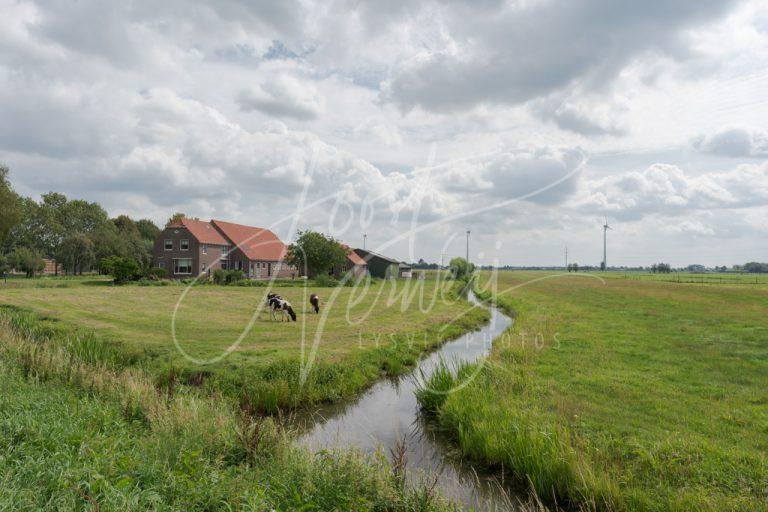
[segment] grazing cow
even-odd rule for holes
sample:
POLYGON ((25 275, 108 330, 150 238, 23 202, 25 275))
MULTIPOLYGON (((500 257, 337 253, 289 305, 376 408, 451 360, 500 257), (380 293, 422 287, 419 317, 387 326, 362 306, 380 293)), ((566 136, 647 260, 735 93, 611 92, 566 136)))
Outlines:
POLYGON ((309 299, 312 306, 316 314, 319 314, 320 310, 319 302, 319 298, 317 294, 312 294, 309 299))
POLYGON ((279 295, 274 293, 269 293, 267 296, 266 304, 274 321, 276 318, 275 314, 278 309, 278 301, 283 300, 279 295))
POLYGON ((297 319, 296 315, 290 303, 276 295, 268 299, 272 317, 274 320, 277 312, 282 312, 284 318, 290 321, 291 320, 295 322, 297 319))

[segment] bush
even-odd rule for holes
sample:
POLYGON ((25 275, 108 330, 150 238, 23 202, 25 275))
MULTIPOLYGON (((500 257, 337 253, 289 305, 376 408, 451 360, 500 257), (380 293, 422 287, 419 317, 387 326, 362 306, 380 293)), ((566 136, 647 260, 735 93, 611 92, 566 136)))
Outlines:
POLYGON ((241 270, 229 270, 226 274, 225 280, 226 284, 232 284, 236 283, 245 279, 245 273, 241 270))
POLYGON ((221 285, 225 284, 226 278, 226 271, 222 269, 216 269, 213 273, 213 280, 214 284, 221 285))
POLYGON ((320 274, 315 277, 314 280, 315 285, 319 287, 336 287, 340 282, 332 276, 324 274, 320 274))
POLYGON ((148 270, 146 274, 146 278, 153 280, 159 280, 165 278, 167 274, 166 270, 158 267, 155 267, 148 270))
POLYGON ((137 279, 140 275, 140 267, 133 259, 116 256, 111 256, 101 260, 100 265, 100 273, 112 276, 114 280, 115 284, 122 284, 131 280, 137 279))

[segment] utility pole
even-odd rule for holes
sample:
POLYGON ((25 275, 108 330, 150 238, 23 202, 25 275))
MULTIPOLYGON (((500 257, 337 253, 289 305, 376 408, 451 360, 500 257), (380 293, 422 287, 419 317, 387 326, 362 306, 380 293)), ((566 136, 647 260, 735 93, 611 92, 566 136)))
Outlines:
POLYGON ((566 245, 565 247, 565 267, 567 270, 568 266, 568 249, 566 245))
POLYGON ((365 251, 366 247, 366 244, 367 234, 364 233, 363 236, 363 248, 365 251))
POLYGON ((469 261, 469 244, 470 230, 467 230, 466 233, 467 238, 466 241, 466 259, 468 263, 469 261))

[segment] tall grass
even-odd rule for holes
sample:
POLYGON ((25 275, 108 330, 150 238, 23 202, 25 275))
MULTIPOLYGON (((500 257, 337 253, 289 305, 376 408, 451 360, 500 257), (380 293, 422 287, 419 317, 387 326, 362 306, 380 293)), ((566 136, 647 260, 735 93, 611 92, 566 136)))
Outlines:
POLYGON ((419 376, 416 380, 416 398, 422 410, 432 414, 437 413, 451 393, 455 391, 477 368, 477 363, 471 363, 464 361, 447 361, 441 358, 431 371, 420 370, 419 376))

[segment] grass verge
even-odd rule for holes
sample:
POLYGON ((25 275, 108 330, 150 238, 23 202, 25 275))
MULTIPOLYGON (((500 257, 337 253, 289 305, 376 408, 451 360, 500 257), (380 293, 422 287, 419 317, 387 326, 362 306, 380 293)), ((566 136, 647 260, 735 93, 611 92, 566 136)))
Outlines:
MULTIPOLYGON (((425 407, 435 409, 440 426, 453 434, 464 454, 487 465, 500 467, 531 485, 542 499, 587 509, 669 511, 768 510, 768 397, 764 381, 768 370, 768 291, 758 287, 698 285, 565 276, 549 279, 542 273, 501 272, 496 287, 487 287, 488 273, 481 282, 479 295, 516 314, 515 325, 495 342, 493 352, 474 381, 437 404, 426 400, 425 407)), ((447 378, 438 375, 439 387, 451 386, 447 378)))

